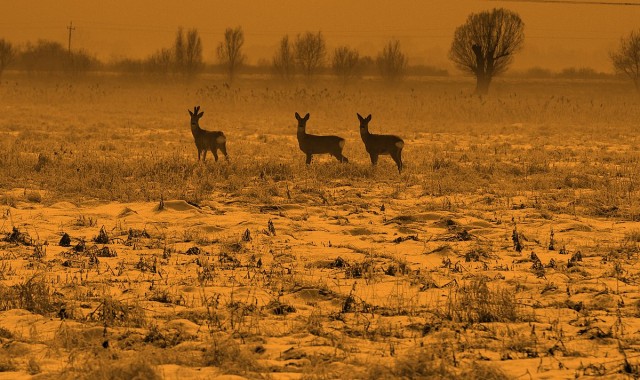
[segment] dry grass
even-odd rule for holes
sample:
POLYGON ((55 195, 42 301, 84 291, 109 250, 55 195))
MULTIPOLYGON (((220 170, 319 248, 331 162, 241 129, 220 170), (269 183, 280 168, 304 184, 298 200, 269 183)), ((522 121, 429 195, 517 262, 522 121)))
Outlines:
POLYGON ((56 310, 61 304, 61 300, 53 294, 43 275, 39 274, 32 277, 21 283, 8 287, 0 283, 0 310, 23 309, 39 314, 47 315, 56 310))
MULTIPOLYGON (((633 219, 640 209, 633 173, 637 172, 637 162, 629 152, 636 139, 629 128, 640 115, 635 99, 622 97, 616 83, 572 83, 570 87, 554 83, 497 84, 496 95, 485 99, 463 95, 464 83, 411 83, 383 92, 370 82, 351 88, 280 88, 271 83, 245 82, 230 90, 219 88, 203 90, 197 82, 185 87, 179 84, 156 84, 111 82, 98 78, 78 82, 61 95, 57 90, 59 83, 37 84, 47 96, 40 98, 44 105, 55 101, 48 124, 38 125, 30 119, 4 126, 9 138, 1 140, 0 165, 5 168, 0 174, 7 189, 34 184, 52 193, 50 199, 83 197, 127 201, 182 198, 199 204, 213 191, 240 192, 263 199, 265 203, 278 202, 287 190, 282 186, 318 188, 318 183, 355 183, 390 180, 387 170, 370 171, 359 137, 354 109, 369 108, 378 127, 399 132, 407 139, 407 173, 399 178, 408 185, 419 184, 425 194, 440 196, 491 191, 504 198, 523 192, 535 192, 541 206, 563 200, 565 211, 589 215, 609 215, 633 219), (306 169, 295 144, 293 110, 305 108, 312 112, 309 130, 331 133, 342 131, 347 138, 346 153, 355 159, 353 165, 322 164, 306 169), (232 162, 201 166, 193 158, 194 152, 183 105, 199 101, 208 112, 202 124, 228 131, 232 162), (80 107, 87 98, 97 98, 91 113, 97 117, 66 118, 63 107, 80 107), (129 96, 138 92, 148 94, 144 102, 128 102, 129 96), (593 145, 584 139, 585 135, 602 143, 593 145), (43 155, 49 159, 34 170, 43 155), (263 115, 274 115, 267 124, 263 115)), ((32 87, 19 84, 2 88, 12 94, 13 104, 39 109, 31 96, 32 87)), ((28 191, 25 197, 36 203, 44 199, 36 189, 28 191)), ((20 119, 8 113, 7 120, 20 119)), ((383 160, 383 168, 391 165, 383 160)))
POLYGON ((493 95, 484 99, 469 95, 467 81, 454 78, 407 81, 390 89, 368 80, 347 87, 321 82, 309 87, 283 85, 256 78, 242 80, 229 89, 208 77, 199 82, 139 82, 103 77, 39 80, 8 75, 0 87, 3 108, 0 131, 0 370, 51 378, 170 378, 173 369, 185 377, 231 374, 254 378, 439 378, 500 379, 532 376, 567 377, 623 373, 636 376, 640 321, 637 265, 640 239, 639 142, 636 130, 640 104, 620 82, 497 81, 493 95), (387 156, 372 169, 359 136, 356 112, 373 114, 372 128, 403 137, 405 169, 400 176, 387 156), (295 140, 295 112, 311 112, 308 133, 343 135, 348 165, 318 156, 308 168, 295 140), (198 103, 205 112, 201 127, 226 132, 230 161, 198 163, 186 111, 198 103), (34 347, 48 351, 45 359, 34 347))

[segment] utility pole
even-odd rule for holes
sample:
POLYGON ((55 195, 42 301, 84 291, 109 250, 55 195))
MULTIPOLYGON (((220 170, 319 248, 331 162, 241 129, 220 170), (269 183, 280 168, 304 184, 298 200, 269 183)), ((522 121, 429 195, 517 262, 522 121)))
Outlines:
POLYGON ((71 39, 72 31, 76 30, 75 29, 72 24, 72 20, 67 28, 69 30, 68 39, 68 52, 70 56, 71 54, 71 39))

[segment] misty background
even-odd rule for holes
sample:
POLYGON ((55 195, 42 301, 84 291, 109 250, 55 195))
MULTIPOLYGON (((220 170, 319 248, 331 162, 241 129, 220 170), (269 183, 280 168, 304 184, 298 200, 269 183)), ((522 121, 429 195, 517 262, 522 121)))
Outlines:
POLYGON ((640 5, 607 5, 600 1, 590 4, 584 1, 572 4, 565 2, 449 0, 379 2, 326 0, 322 1, 296 1, 258 2, 246 0, 226 1, 205 1, 189 0, 180 2, 141 0, 130 2, 117 1, 89 2, 78 0, 27 0, 3 5, 0 15, 0 36, 18 47, 43 39, 55 41, 67 46, 69 22, 73 21, 72 50, 82 50, 104 62, 127 58, 141 59, 164 47, 171 46, 178 27, 197 28, 202 40, 205 63, 216 63, 216 47, 223 38, 225 28, 239 26, 243 28, 246 40, 243 49, 249 65, 256 65, 270 61, 281 37, 286 34, 292 37, 307 31, 322 31, 329 52, 339 45, 349 45, 364 55, 375 56, 390 39, 399 39, 411 65, 425 65, 445 69, 451 73, 458 73, 447 57, 455 28, 464 23, 470 13, 497 7, 505 7, 517 12, 525 23, 525 45, 513 63, 512 70, 519 71, 537 67, 558 71, 568 68, 591 68, 597 71, 614 72, 608 54, 630 30, 638 28, 640 17, 640 5))

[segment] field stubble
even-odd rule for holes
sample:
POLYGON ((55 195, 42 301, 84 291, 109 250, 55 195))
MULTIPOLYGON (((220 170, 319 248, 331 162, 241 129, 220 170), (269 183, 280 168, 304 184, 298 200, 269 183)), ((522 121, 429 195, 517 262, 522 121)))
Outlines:
POLYGON ((5 77, 0 89, 2 116, 0 123, 0 317, 0 374, 47 377, 92 378, 108 372, 113 378, 200 377, 234 374, 254 378, 501 378, 522 376, 571 378, 591 375, 638 376, 640 312, 637 271, 640 236, 640 194, 637 188, 639 102, 616 82, 499 81, 491 98, 468 96, 469 83, 455 79, 411 80, 390 89, 368 81, 345 87, 320 83, 308 87, 279 85, 262 80, 244 80, 229 88, 212 78, 194 83, 127 81, 119 78, 89 77, 71 81, 5 77), (297 146, 294 112, 309 113, 308 133, 337 134, 348 140, 343 153, 351 162, 343 165, 328 157, 316 157, 308 168, 297 146), (376 168, 371 168, 359 134, 356 112, 373 115, 371 130, 401 136, 405 141, 403 174, 398 174, 392 161, 384 155, 376 168), (225 131, 230 161, 198 163, 187 111, 197 104, 203 108, 202 128, 225 131))

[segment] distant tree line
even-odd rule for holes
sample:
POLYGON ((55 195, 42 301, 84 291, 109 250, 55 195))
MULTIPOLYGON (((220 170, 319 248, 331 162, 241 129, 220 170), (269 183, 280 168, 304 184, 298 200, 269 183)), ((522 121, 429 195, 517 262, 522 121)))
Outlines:
POLYGON ((44 72, 60 72, 75 73, 94 69, 102 65, 99 61, 88 53, 82 50, 69 52, 61 43, 47 40, 39 40, 35 44, 29 43, 19 50, 9 42, 0 38, 0 76, 7 67, 12 66, 31 73, 44 72))
MULTIPOLYGON (((217 63, 207 66, 203 59, 203 44, 197 29, 178 29, 172 45, 159 49, 143 59, 123 58, 104 63, 84 51, 67 51, 61 43, 42 40, 19 49, 4 39, 0 39, 0 74, 9 67, 30 72, 70 72, 79 73, 94 70, 107 70, 125 73, 164 76, 170 75, 191 78, 206 70, 218 70, 226 75, 229 82, 233 81, 240 71, 269 72, 275 77, 287 82, 299 76, 310 82, 319 74, 332 74, 344 83, 359 79, 364 75, 378 75, 388 82, 396 82, 409 72, 408 59, 402 50, 399 40, 391 40, 375 58, 368 56, 361 56, 357 49, 343 45, 337 47, 329 54, 322 32, 308 32, 298 35, 292 40, 286 34, 281 40, 270 62, 263 60, 255 67, 246 67, 247 58, 243 51, 245 38, 243 28, 239 27, 225 29, 222 41, 216 46, 217 63)), ((448 75, 446 70, 425 66, 415 68, 413 72, 422 75, 448 75)))
POLYGON ((141 60, 127 58, 114 61, 109 65, 112 70, 128 73, 145 74, 166 75, 173 74, 188 77, 195 77, 204 67, 203 56, 203 45, 197 29, 191 29, 186 31, 182 28, 178 28, 172 47, 166 48, 161 48, 146 58, 141 60))
MULTIPOLYGON (((371 74, 375 65, 377 72, 386 82, 394 82, 400 80, 406 73, 408 59, 402 51, 398 40, 391 40, 378 55, 375 60, 368 56, 361 56, 357 49, 344 45, 334 48, 329 67, 327 67, 327 52, 325 39, 321 32, 314 33, 308 32, 296 36, 295 40, 291 43, 288 35, 283 36, 272 60, 272 65, 274 74, 284 80, 289 80, 299 72, 309 81, 326 68, 330 68, 331 72, 344 83, 361 78, 364 73, 371 74)), ((442 75, 444 71, 439 71, 435 68, 430 72, 442 75)))
POLYGON ((533 67, 526 70, 515 72, 510 75, 513 77, 539 79, 602 79, 611 78, 612 74, 596 71, 595 69, 588 67, 570 67, 564 68, 558 71, 553 71, 549 69, 540 67, 533 67))
MULTIPOLYGON (((257 67, 246 67, 247 58, 243 51, 245 39, 242 27, 227 28, 215 51, 218 62, 207 69, 216 68, 225 73, 229 81, 233 81, 241 70, 270 71, 273 76, 284 81, 290 81, 298 75, 310 82, 319 74, 331 73, 343 83, 354 81, 365 75, 377 75, 388 83, 399 82, 405 75, 448 75, 447 70, 426 66, 408 66, 408 56, 403 52, 399 39, 391 39, 375 57, 363 56, 353 47, 341 45, 329 52, 322 32, 306 32, 291 38, 288 34, 281 38, 270 61, 261 61, 257 67)), ((172 46, 160 49, 144 59, 120 59, 104 64, 85 51, 68 51, 58 42, 43 40, 17 48, 4 39, 0 39, 0 77, 5 69, 12 67, 30 72, 68 72, 75 73, 100 69, 139 74, 170 75, 192 78, 207 68, 203 60, 203 45, 197 29, 185 30, 179 27, 172 46)), ((465 23, 455 30, 448 57, 457 68, 476 77, 475 92, 480 95, 487 94, 493 78, 507 71, 517 52, 522 49, 524 42, 524 23, 517 13, 501 8, 469 14, 465 23)), ((610 58, 616 72, 629 78, 640 94, 640 29, 621 38, 618 48, 610 53, 610 58)), ((596 77, 594 70, 569 68, 556 76, 570 78, 596 77)), ((528 71, 531 76, 551 76, 545 69, 534 68, 528 71)))

